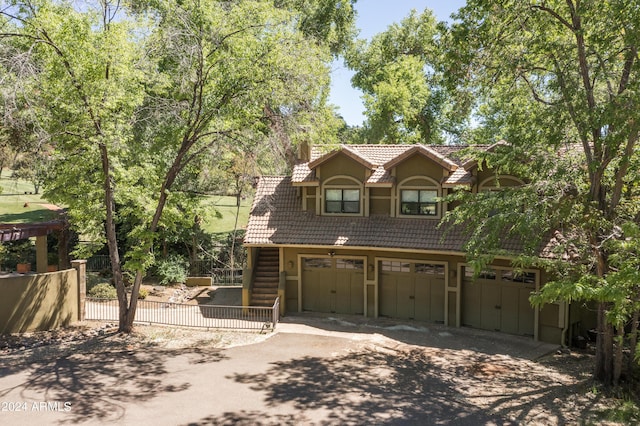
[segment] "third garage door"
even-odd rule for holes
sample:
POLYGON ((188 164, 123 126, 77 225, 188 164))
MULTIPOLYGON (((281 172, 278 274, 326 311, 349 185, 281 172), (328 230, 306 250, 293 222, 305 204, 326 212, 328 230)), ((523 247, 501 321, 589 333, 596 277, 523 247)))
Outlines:
POLYGON ((441 264, 424 263, 420 262, 380 261, 379 290, 379 312, 381 316, 444 323, 445 276, 445 266, 441 264))
POLYGON ((503 269, 494 269, 483 273, 478 277, 474 279, 472 269, 465 267, 463 272, 462 293, 462 325, 489 330, 528 336, 534 336, 534 323, 535 313, 529 301, 529 296, 535 289, 535 273, 527 272, 515 274, 513 270, 503 269))

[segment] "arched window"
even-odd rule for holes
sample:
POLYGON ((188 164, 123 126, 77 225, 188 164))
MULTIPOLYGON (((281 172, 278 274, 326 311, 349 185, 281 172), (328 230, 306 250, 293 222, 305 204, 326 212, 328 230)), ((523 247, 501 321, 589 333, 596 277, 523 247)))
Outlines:
POLYGON ((360 182, 348 176, 337 176, 328 180, 324 185, 324 213, 329 214, 352 214, 356 215, 362 213, 361 203, 362 195, 362 186, 360 182))
POLYGON ((410 178, 405 180, 398 185, 399 214, 402 216, 413 216, 440 217, 441 213, 440 203, 438 199, 441 195, 441 190, 440 186, 435 180, 424 177, 419 178, 410 178))
POLYGON ((491 177, 484 180, 480 183, 479 188, 479 192, 483 192, 498 191, 505 187, 515 187, 524 185, 524 182, 517 178, 512 176, 502 175, 495 177, 491 177))

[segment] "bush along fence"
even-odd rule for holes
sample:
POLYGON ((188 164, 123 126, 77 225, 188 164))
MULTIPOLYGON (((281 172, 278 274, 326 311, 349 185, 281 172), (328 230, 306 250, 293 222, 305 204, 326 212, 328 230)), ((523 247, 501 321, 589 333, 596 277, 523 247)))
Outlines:
MULTIPOLYGON (((135 318, 135 323, 157 324, 214 329, 225 329, 248 330, 270 331, 274 330, 279 321, 279 297, 272 307, 224 306, 210 305, 199 305, 139 300, 135 318)), ((90 320, 118 321, 118 301, 114 299, 86 298, 85 311, 85 319, 90 320)))
MULTIPOLYGON (((191 262, 188 266, 188 275, 191 277, 212 277, 212 285, 219 286, 242 286, 242 281, 243 271, 242 267, 233 269, 229 268, 220 268, 215 266, 219 263, 213 259, 197 260, 191 262)), ((110 263, 109 256, 105 255, 95 255, 87 260, 87 271, 93 272, 110 271, 110 263)))

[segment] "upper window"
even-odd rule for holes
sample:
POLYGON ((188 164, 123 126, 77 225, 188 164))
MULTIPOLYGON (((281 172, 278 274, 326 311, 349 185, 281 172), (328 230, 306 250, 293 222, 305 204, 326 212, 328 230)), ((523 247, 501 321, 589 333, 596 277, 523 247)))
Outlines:
POLYGON ((479 192, 488 192, 499 191, 506 187, 514 187, 521 186, 524 184, 521 180, 511 176, 500 175, 497 179, 493 177, 488 178, 482 181, 479 186, 479 192))
POLYGON ((325 196, 325 213, 343 213, 356 214, 360 213, 360 189, 326 189, 325 196))
POLYGON ((438 194, 437 190, 416 190, 413 189, 409 190, 401 190, 401 213, 404 215, 413 215, 436 216, 438 215, 437 201, 438 194))

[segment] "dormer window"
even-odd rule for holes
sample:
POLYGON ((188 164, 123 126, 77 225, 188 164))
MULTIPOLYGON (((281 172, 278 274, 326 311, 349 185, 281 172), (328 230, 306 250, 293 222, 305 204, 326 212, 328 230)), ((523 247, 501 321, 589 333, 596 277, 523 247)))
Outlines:
POLYGON ((434 216, 438 216, 437 200, 438 194, 437 190, 428 190, 406 189, 401 191, 401 214, 406 215, 413 215, 434 216))
POLYGON ((356 214, 360 213, 360 189, 326 189, 325 194, 325 213, 339 213, 356 214))
POLYGON ((425 176, 408 178, 399 183, 398 188, 396 205, 398 217, 407 217, 440 218, 443 207, 440 205, 441 187, 434 179, 425 176))

